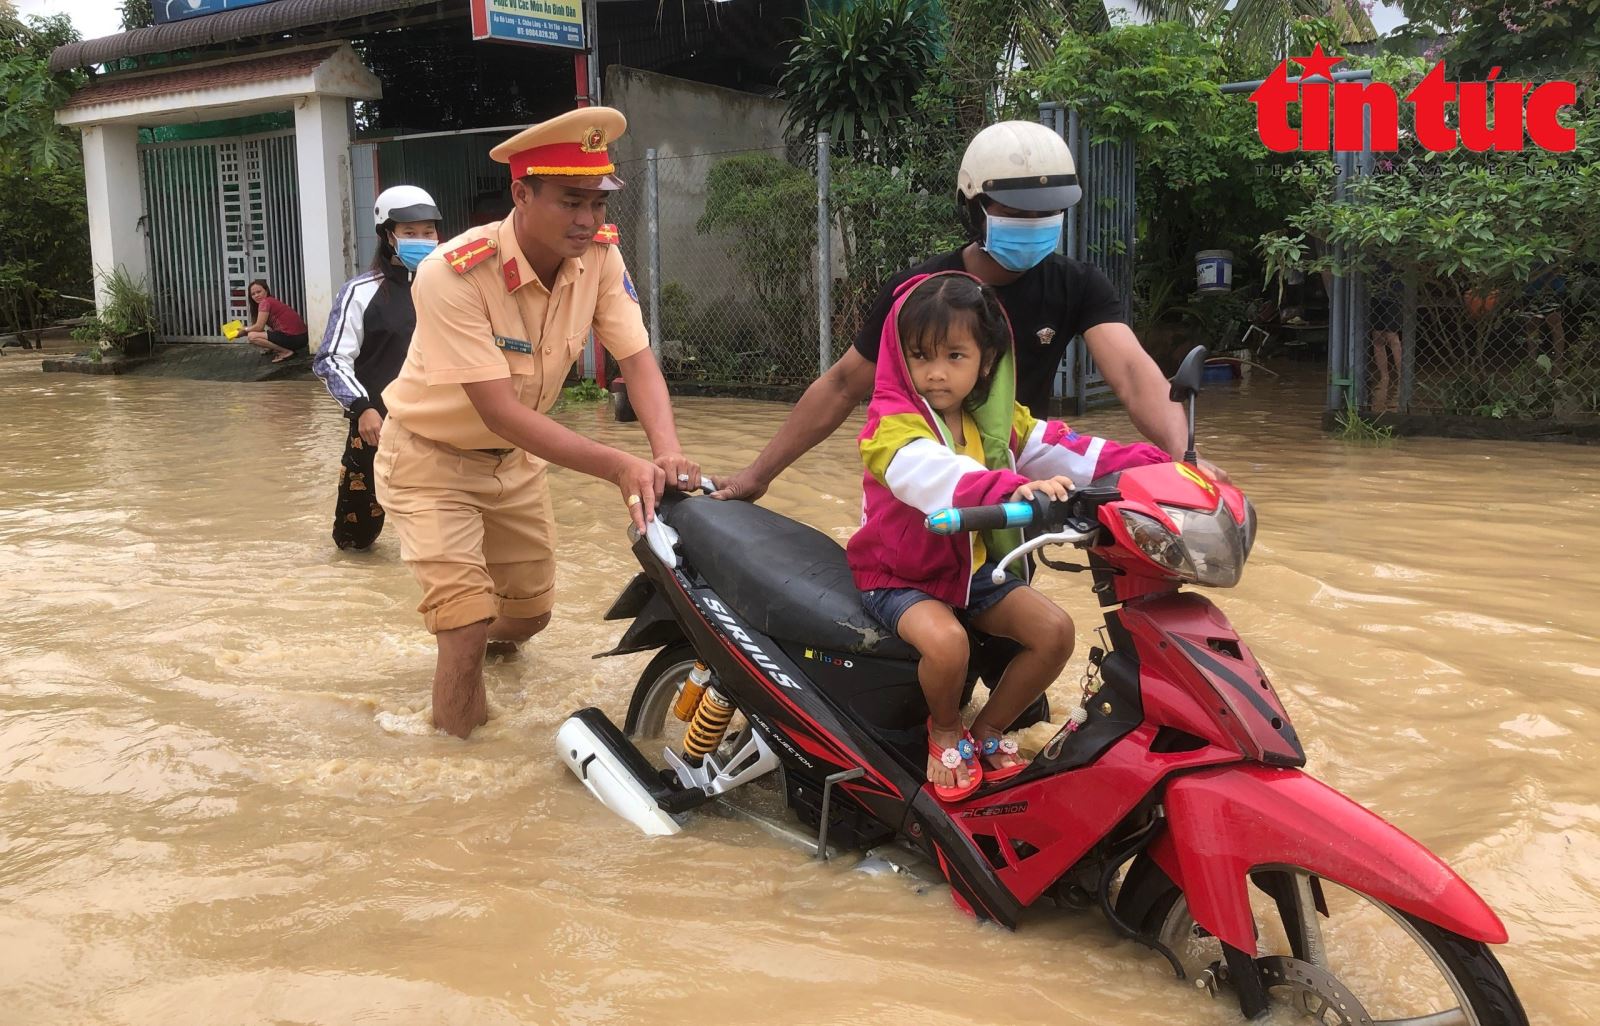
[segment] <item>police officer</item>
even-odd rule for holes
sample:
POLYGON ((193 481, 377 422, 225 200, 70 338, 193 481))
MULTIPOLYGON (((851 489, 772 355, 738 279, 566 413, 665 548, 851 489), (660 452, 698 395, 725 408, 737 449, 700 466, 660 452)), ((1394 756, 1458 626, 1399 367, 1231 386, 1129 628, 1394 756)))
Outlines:
POLYGON ((607 196, 621 187, 607 149, 626 129, 623 114, 608 107, 578 109, 525 130, 491 150, 492 159, 510 165, 512 212, 505 220, 477 227, 443 244, 421 263, 412 289, 417 325, 403 368, 382 396, 388 410, 374 467, 378 496, 401 543, 401 554, 424 591, 419 610, 439 647, 433 690, 433 723, 463 739, 488 719, 482 672, 486 643, 515 647, 548 625, 554 602, 554 529, 545 468, 551 462, 614 482, 636 528, 643 530, 668 482, 683 489, 700 480, 698 464, 681 454, 664 380, 649 348, 635 290, 605 216, 607 196), (655 459, 641 459, 580 436, 546 416, 592 330, 620 366, 655 459))
POLYGON ((861 326, 853 346, 805 392, 796 407, 754 462, 729 477, 717 477, 717 498, 758 499, 775 477, 807 451, 834 432, 856 406, 871 396, 883 323, 902 283, 914 276, 962 269, 994 287, 1014 329, 1018 400, 1040 417, 1047 416, 1053 380, 1070 339, 1081 334, 1095 363, 1145 437, 1177 458, 1186 447, 1187 425, 1181 406, 1170 401, 1168 383, 1122 317, 1121 304, 1107 277, 1090 264, 1057 254, 1066 209, 1082 198, 1074 161, 1067 144, 1054 132, 1036 123, 1009 121, 980 130, 965 151, 956 182, 956 198, 972 242, 912 267, 888 282, 861 326))

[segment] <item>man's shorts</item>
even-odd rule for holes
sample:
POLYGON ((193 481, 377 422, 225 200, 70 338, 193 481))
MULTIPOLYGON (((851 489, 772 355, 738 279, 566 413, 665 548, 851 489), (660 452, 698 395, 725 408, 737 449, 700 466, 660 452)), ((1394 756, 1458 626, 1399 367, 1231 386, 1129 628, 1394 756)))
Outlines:
POLYGON ((400 543, 402 556, 424 591, 419 609, 430 633, 459 628, 496 617, 533 618, 550 612, 554 604, 554 525, 544 463, 519 450, 465 450, 413 434, 392 417, 385 421, 374 467, 377 496, 400 543))
MULTIPOLYGON (((940 601, 915 588, 870 589, 862 594, 863 606, 870 616, 898 637, 898 621, 911 607, 923 601, 940 601)), ((973 618, 994 607, 1014 589, 1027 586, 1018 577, 1007 575, 1002 584, 994 584, 990 575, 998 565, 992 561, 984 564, 974 575, 971 581, 968 604, 964 609, 954 609, 958 621, 969 627, 973 618)))

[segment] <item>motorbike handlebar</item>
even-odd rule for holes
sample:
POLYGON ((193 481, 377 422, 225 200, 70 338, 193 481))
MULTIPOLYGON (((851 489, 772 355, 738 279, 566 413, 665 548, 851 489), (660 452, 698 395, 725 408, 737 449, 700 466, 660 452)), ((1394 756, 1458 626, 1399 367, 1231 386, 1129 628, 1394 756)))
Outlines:
POLYGON ((937 511, 927 517, 925 523, 928 530, 941 535, 1008 528, 1047 526, 1061 523, 1069 513, 1068 507, 1070 500, 1062 501, 1052 500, 1043 495, 1035 495, 1033 499, 970 507, 952 507, 937 511))
POLYGON ((1017 501, 998 504, 972 507, 954 507, 940 510, 926 518, 927 529, 937 534, 948 535, 964 532, 989 530, 1032 525, 1036 512, 1031 502, 1017 501))

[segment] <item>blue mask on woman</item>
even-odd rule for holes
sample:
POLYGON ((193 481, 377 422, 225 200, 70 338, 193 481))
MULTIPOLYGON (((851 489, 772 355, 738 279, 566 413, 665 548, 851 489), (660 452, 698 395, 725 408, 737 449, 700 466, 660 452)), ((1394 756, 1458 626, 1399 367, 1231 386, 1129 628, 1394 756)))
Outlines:
POLYGON ((1003 267, 1014 272, 1024 272, 1039 264, 1057 249, 1063 228, 1064 214, 1058 213, 1047 217, 1031 218, 1001 217, 987 213, 987 233, 984 249, 1003 267))
POLYGON ((402 264, 411 272, 415 272, 424 258, 436 248, 438 244, 436 240, 407 238, 398 240, 396 244, 396 252, 402 264))

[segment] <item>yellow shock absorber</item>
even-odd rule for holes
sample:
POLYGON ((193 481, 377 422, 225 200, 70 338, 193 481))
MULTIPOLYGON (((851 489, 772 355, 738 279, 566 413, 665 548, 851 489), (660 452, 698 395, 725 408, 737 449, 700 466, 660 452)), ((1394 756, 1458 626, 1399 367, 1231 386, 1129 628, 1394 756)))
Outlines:
POLYGON ((693 719, 711 675, 709 669, 703 662, 697 661, 690 673, 682 683, 673 710, 674 716, 681 721, 688 723, 693 719))
POLYGON ((721 743, 731 721, 734 710, 733 705, 713 686, 707 688, 684 737, 684 754, 688 762, 696 766, 721 743))

